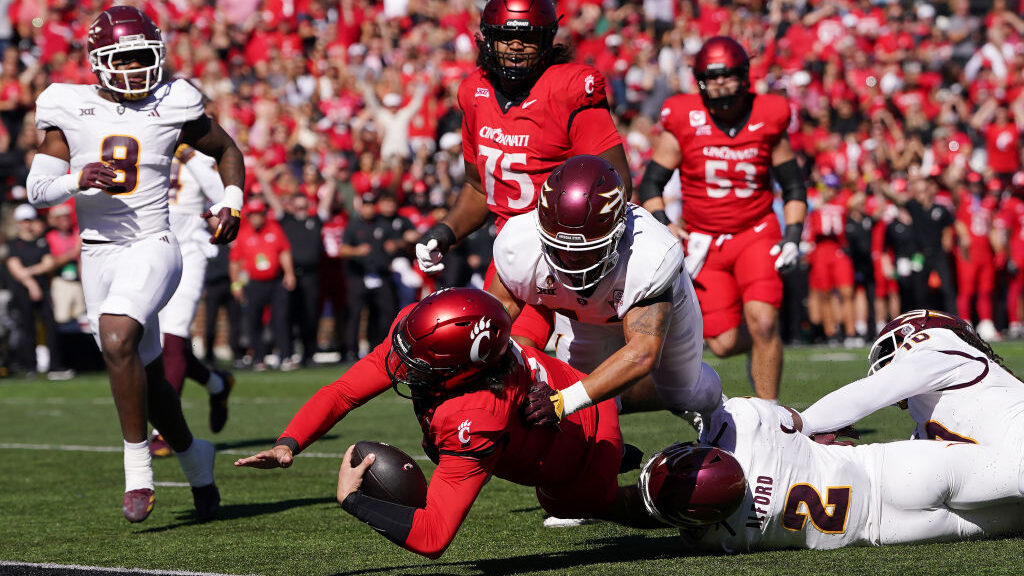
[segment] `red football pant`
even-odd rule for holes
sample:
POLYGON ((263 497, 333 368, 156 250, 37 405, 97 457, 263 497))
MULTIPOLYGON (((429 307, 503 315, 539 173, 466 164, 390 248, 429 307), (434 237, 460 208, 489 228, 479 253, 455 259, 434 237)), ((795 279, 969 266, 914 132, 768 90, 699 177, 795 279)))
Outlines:
POLYGON ((852 287, 854 283, 854 270, 850 259, 836 242, 826 242, 818 245, 808 256, 810 268, 809 273, 809 286, 812 291, 829 292, 837 288, 852 287))
POLYGON ((714 337, 740 325, 742 320, 742 304, 749 301, 765 302, 777 308, 782 304, 783 284, 774 266, 775 258, 769 255, 771 248, 781 240, 781 231, 775 213, 770 213, 752 228, 730 236, 719 236, 713 241, 704 264, 693 283, 702 309, 704 338, 714 337))
POLYGON ((971 304, 976 298, 976 305, 978 320, 992 320, 993 314, 992 293, 994 289, 995 277, 995 269, 993 259, 991 255, 982 256, 974 254, 970 255, 970 259, 964 259, 958 251, 957 258, 958 292, 957 301, 958 313, 961 318, 967 321, 971 319, 971 304))
MULTIPOLYGON (((520 314, 512 325, 511 336, 516 337, 527 338, 536 344, 536 348, 544 350, 553 330, 553 313, 549 310, 541 310, 529 305, 524 305, 520 314)), ((486 272, 484 284, 486 290, 496 278, 496 270, 493 259, 486 272)))

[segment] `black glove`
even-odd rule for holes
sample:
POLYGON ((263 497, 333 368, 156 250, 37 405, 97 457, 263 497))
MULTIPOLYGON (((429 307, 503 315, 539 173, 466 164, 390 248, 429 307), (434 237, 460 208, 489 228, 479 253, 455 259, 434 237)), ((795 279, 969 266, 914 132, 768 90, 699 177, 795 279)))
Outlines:
POLYGON ((528 425, 537 426, 553 425, 557 426, 563 413, 560 393, 554 390, 545 383, 536 383, 530 390, 527 399, 527 404, 523 410, 524 419, 528 425))
POLYGON ((116 172, 107 162, 92 162, 84 166, 81 170, 79 180, 79 189, 84 190, 95 188, 103 190, 118 186, 114 180, 117 176, 116 172))

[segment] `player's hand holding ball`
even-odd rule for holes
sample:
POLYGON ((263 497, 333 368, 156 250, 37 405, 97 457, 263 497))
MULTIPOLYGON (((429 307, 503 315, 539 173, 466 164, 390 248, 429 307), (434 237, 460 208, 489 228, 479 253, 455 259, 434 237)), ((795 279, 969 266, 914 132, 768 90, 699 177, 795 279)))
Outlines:
POLYGON ((115 180, 117 177, 117 173, 110 164, 103 162, 92 162, 84 166, 81 170, 78 183, 80 190, 96 189, 105 191, 117 186, 115 180))

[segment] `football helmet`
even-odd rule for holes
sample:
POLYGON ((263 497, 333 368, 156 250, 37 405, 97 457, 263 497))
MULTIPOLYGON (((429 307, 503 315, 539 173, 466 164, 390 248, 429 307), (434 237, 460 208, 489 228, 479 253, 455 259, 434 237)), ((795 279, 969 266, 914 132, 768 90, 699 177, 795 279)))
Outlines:
POLYGON ((385 361, 386 369, 394 388, 402 396, 415 399, 428 398, 459 387, 469 382, 482 371, 499 363, 508 348, 511 336, 511 318, 500 301, 487 292, 472 288, 453 288, 436 292, 423 299, 397 324, 392 334, 392 345, 385 361), (408 395, 400 385, 408 388, 408 395))
POLYGON ((87 45, 89 59, 92 69, 104 87, 112 92, 119 98, 126 100, 139 100, 149 95, 161 82, 165 57, 165 46, 159 29, 147 15, 137 8, 126 6, 114 6, 102 12, 89 27, 87 45), (125 68, 132 62, 138 67, 125 68))
POLYGON ((750 91, 749 58, 743 47, 734 39, 724 36, 716 36, 707 40, 696 55, 693 68, 702 99, 709 110, 727 110, 736 105, 750 91), (711 79, 724 76, 736 76, 740 84, 734 94, 713 97, 708 93, 707 84, 711 79))
POLYGON ((639 479, 639 489, 646 508, 653 517, 667 524, 683 528, 693 528, 717 523, 724 520, 737 510, 746 495, 747 487, 745 476, 740 464, 730 452, 717 447, 693 443, 676 443, 656 454, 645 464, 639 479))
POLYGON ((869 352, 869 375, 874 373, 889 363, 897 351, 907 339, 924 330, 932 328, 945 328, 956 331, 966 330, 968 334, 974 331, 970 324, 956 316, 935 310, 918 309, 904 313, 892 320, 884 326, 869 352))
POLYGON ((595 285, 614 268, 618 260, 617 244, 625 229, 626 200, 624 196, 623 182, 612 165, 598 156, 581 155, 571 158, 554 169, 544 184, 535 214, 535 223, 541 238, 543 256, 559 282, 571 290, 584 290, 595 285))
POLYGON ((552 0, 489 0, 485 6, 481 16, 480 30, 483 41, 483 63, 487 70, 515 83, 535 78, 540 75, 552 51, 559 20, 552 0), (536 54, 528 55, 513 51, 498 52, 495 44, 499 41, 510 41, 515 39, 528 44, 537 44, 539 49, 536 54))

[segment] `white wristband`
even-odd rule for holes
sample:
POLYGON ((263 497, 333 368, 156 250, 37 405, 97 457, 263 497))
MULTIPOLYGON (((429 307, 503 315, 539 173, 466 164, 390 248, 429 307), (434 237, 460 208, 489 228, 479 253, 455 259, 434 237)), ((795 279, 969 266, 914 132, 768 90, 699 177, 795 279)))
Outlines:
POLYGON ((238 186, 232 185, 224 186, 224 195, 223 199, 220 203, 221 206, 230 208, 236 210, 241 211, 243 203, 243 192, 238 186))
POLYGON ((578 381, 566 389, 561 390, 564 412, 562 417, 564 417, 586 407, 591 406, 593 402, 581 381, 578 381))
POLYGON ((81 171, 67 174, 59 178, 60 185, 66 188, 69 193, 74 194, 81 192, 79 185, 81 177, 81 171))

